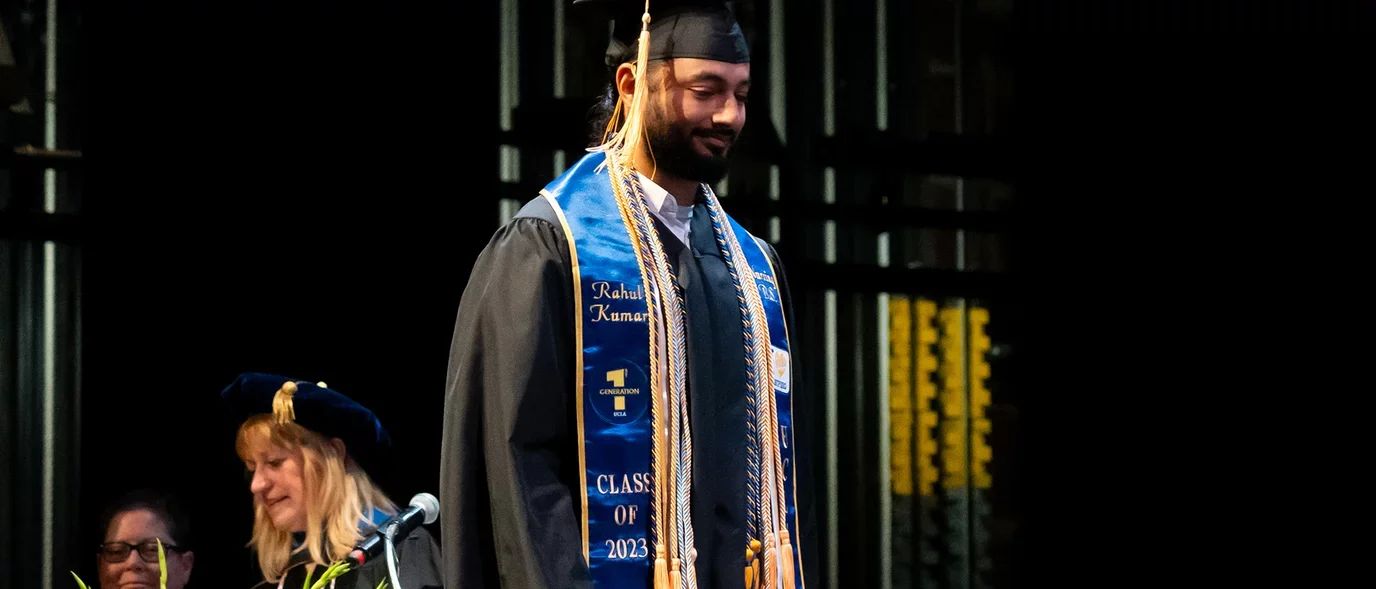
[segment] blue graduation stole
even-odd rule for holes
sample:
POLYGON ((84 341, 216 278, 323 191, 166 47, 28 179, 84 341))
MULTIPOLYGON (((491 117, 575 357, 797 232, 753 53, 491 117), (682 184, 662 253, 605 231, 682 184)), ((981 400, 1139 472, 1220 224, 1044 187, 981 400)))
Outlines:
MULTIPOLYGON (((625 198, 644 199, 638 182, 627 168, 615 168, 603 152, 590 152, 540 191, 557 214, 570 246, 575 306, 577 419, 579 426, 583 555, 598 589, 646 589, 656 575, 656 542, 663 542, 651 523, 656 479, 652 453, 655 410, 653 400, 664 387, 652 382, 650 349, 652 317, 661 326, 664 317, 655 313, 673 293, 667 288, 660 297, 642 272, 645 248, 625 219, 625 198)), ((761 456, 758 468, 781 473, 782 479, 747 491, 752 505, 770 500, 786 522, 787 537, 794 539, 789 550, 770 549, 780 574, 791 568, 795 587, 802 587, 802 563, 797 542, 795 463, 793 457, 789 362, 790 348, 779 291, 768 255, 747 231, 721 211, 709 189, 708 197, 718 241, 724 251, 732 249, 726 227, 738 237, 740 257, 724 252, 738 286, 754 283, 764 316, 757 325, 767 324, 768 336, 755 344, 769 357, 764 364, 747 359, 747 368, 769 366, 773 376, 755 382, 772 382, 777 456, 761 456), (742 256, 751 276, 740 276, 742 256)), ((687 541, 679 535, 680 552, 667 558, 684 557, 683 588, 695 587, 690 528, 687 541)), ((779 525, 751 520, 760 540, 779 525)), ((661 383, 669 382, 667 362, 660 360, 661 383)), ((754 581, 764 588, 762 567, 757 569, 754 581)), ((689 509, 676 510, 691 528, 689 509)), ((758 435, 759 427, 751 427, 752 442, 758 435)), ((665 336, 659 337, 659 349, 666 348, 665 336)), ((775 548, 783 546, 773 534, 775 548)), ((750 296, 742 296, 743 310, 750 296)))

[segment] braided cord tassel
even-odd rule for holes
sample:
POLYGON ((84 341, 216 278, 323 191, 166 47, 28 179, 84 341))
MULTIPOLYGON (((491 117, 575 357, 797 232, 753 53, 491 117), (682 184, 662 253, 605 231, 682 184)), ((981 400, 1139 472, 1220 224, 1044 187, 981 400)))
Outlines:
POLYGON ((653 434, 652 443, 653 495, 650 512, 656 572, 655 589, 667 589, 667 565, 662 568, 666 552, 665 543, 667 539, 664 504, 665 484, 671 484, 670 478, 665 476, 664 459, 668 449, 664 447, 664 405, 659 358, 660 316, 661 292, 656 273, 647 268, 648 262, 654 259, 647 242, 643 223, 636 223, 633 201, 630 197, 630 185, 626 177, 634 172, 616 161, 612 154, 608 154, 608 168, 612 175, 612 184, 624 225, 627 229, 633 242, 638 244, 636 253, 646 291, 647 314, 650 329, 649 350, 651 401, 650 405, 653 434), (661 571, 665 575, 661 583, 661 571))
MULTIPOLYGON (((780 433, 777 428, 778 420, 778 398, 773 389, 772 377, 773 371, 773 354, 767 354, 770 365, 762 386, 770 391, 767 396, 768 404, 769 441, 768 454, 773 466, 774 493, 771 508, 775 518, 777 550, 776 563, 778 567, 778 578, 771 582, 777 582, 782 589, 795 589, 795 579, 794 556, 787 521, 785 478, 782 460, 780 433)), ((767 322, 762 302, 757 286, 750 290, 750 304, 760 322, 767 322)), ((742 255, 739 244, 732 231, 728 228, 731 245, 738 255, 742 255)), ((747 281, 753 283, 753 271, 747 281)))
POLYGON ((654 433, 667 439, 664 445, 666 452, 661 458, 667 462, 664 479, 670 487, 658 500, 667 517, 664 540, 670 588, 677 589, 679 542, 681 531, 680 513, 675 509, 679 488, 680 455, 679 424, 682 418, 678 400, 679 387, 675 386, 675 378, 681 378, 681 371, 675 370, 674 355, 676 341, 683 347, 675 332, 682 329, 682 321, 675 321, 681 312, 671 291, 674 287, 671 277, 666 276, 666 258, 649 214, 637 173, 629 168, 623 178, 634 222, 641 236, 641 247, 650 249, 652 260, 648 270, 654 273, 656 282, 660 285, 661 309, 664 313, 663 323, 668 324, 666 341, 669 363, 669 389, 660 397, 668 414, 668 423, 654 433))
MULTIPOLYGON (((685 554, 684 561, 685 589, 697 589, 695 562, 696 555, 694 534, 690 516, 693 460, 692 451, 692 436, 689 418, 683 422, 683 451, 685 467, 681 473, 680 486, 682 490, 679 509, 688 517, 683 528, 683 536, 681 544, 684 548, 685 554)), ((689 411, 687 395, 683 395, 680 401, 684 414, 689 415, 689 411)))
MULTIPOLYGON (((674 541, 669 548, 671 584, 676 588, 693 589, 696 585, 694 561, 694 542, 690 509, 691 497, 692 444, 687 405, 687 374, 686 315, 681 291, 656 232, 649 241, 655 258, 658 283, 671 286, 661 292, 667 302, 664 306, 669 335, 668 344, 670 405, 672 410, 669 438, 671 469, 675 480, 671 511, 674 541)), ((646 233, 653 230, 638 174, 628 174, 628 183, 640 200, 635 207, 639 223, 644 223, 646 233)))
MULTIPOLYGON (((726 223, 718 202, 709 187, 704 187, 715 236, 736 287, 742 313, 745 338, 748 396, 756 401, 756 417, 752 422, 758 428, 756 444, 765 460, 777 461, 776 416, 773 411, 772 354, 768 353, 769 332, 753 271, 749 267, 733 231, 726 223)), ((776 480, 780 471, 762 464, 759 476, 759 532, 763 534, 762 553, 764 568, 763 580, 756 577, 756 581, 771 587, 776 585, 779 560, 777 538, 774 533, 777 509, 776 480)), ((754 488, 757 484, 750 480, 749 485, 754 488)))
MULTIPOLYGON (((638 245, 637 254, 642 276, 649 290, 652 275, 657 275, 650 264, 655 258, 647 246, 658 243, 657 236, 651 233, 645 218, 642 198, 632 190, 630 185, 621 185, 635 173, 631 164, 643 141, 645 91, 635 91, 621 128, 595 149, 608 152, 603 164, 613 171, 612 183, 625 224, 638 245), (628 198, 628 191, 635 199, 628 198)), ((669 589, 665 542, 672 538, 665 533, 665 482, 672 484, 672 477, 666 476, 664 438, 665 428, 663 412, 667 401, 663 396, 660 373, 656 370, 651 373, 652 408, 659 406, 652 413, 654 440, 652 445, 654 501, 651 512, 655 538, 654 589, 669 589)), ((638 88, 646 79, 650 34, 648 26, 651 20, 649 0, 645 0, 635 70, 638 88)), ((652 369, 658 367, 658 339, 663 333, 656 330, 659 307, 649 309, 651 360, 652 369)), ((660 297, 660 284, 656 281, 653 296, 660 297)), ((614 115, 608 125, 609 132, 618 118, 614 115)), ((618 114, 625 103, 623 98, 617 105, 618 114)))
POLYGON ((681 513, 676 509, 680 478, 681 460, 679 427, 682 417, 678 401, 682 388, 684 357, 684 344, 681 308, 672 291, 675 285, 672 277, 667 270, 667 259, 649 214, 637 173, 632 168, 624 177, 634 221, 641 236, 642 245, 651 251, 651 264, 648 270, 654 273, 658 286, 662 312, 661 325, 665 325, 666 358, 669 362, 667 383, 670 387, 660 396, 667 419, 656 432, 656 436, 663 436, 665 453, 660 458, 665 461, 664 480, 668 487, 659 500, 667 517, 664 540, 671 589, 677 589, 675 561, 679 559, 679 540, 681 533, 681 513))
POLYGON ((747 541, 764 539, 759 524, 761 478, 760 474, 758 405, 757 390, 757 355, 754 350, 757 346, 752 323, 750 319, 751 315, 733 256, 726 244, 721 221, 714 204, 715 200, 709 187, 702 185, 709 201, 707 207, 716 239, 733 281, 742 314, 746 368, 747 439, 746 444, 747 469, 746 512, 747 541))
MULTIPOLYGON (((663 385, 662 369, 651 376, 654 391, 651 405, 657 407, 652 417, 653 429, 654 495, 655 533, 653 571, 653 589, 671 589, 668 562, 674 537, 673 511, 668 504, 668 496, 673 493, 674 481, 666 466, 672 449, 667 447, 665 410, 669 408, 663 385)), ((649 276, 654 283, 656 302, 663 302, 663 290, 654 264, 655 256, 651 246, 653 242, 644 215, 643 201, 634 186, 635 170, 628 165, 617 165, 624 222, 634 228, 641 257, 640 268, 643 276, 649 276)), ((663 305, 658 305, 649 313, 652 324, 661 326, 661 330, 651 332, 651 356, 658 366, 659 350, 659 339, 663 333, 660 313, 663 305)))

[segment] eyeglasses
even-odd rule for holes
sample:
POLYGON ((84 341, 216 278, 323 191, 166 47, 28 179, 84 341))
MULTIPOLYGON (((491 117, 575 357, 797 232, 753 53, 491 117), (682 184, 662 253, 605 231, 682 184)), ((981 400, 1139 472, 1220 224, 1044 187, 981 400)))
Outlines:
MULTIPOLYGON (((143 562, 154 563, 158 562, 158 545, 157 540, 150 540, 137 544, 133 544, 122 542, 107 542, 99 545, 99 551, 104 561, 111 563, 120 563, 126 560, 130 551, 136 549, 143 562)), ((175 545, 164 543, 163 548, 165 552, 183 552, 184 549, 175 545)))

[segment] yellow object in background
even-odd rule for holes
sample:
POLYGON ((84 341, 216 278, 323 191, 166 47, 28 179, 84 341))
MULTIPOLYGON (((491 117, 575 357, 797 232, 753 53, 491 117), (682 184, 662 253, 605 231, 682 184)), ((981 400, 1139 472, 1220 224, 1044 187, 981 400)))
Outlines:
POLYGON ((912 313, 911 301, 906 297, 892 296, 889 301, 889 355, 890 462, 892 493, 901 496, 913 496, 915 483, 913 449, 913 438, 916 416, 911 375, 913 354, 911 317, 912 313))
POLYGON ((940 324, 939 351, 939 366, 941 417, 939 432, 943 488, 952 489, 966 487, 967 481, 965 392, 965 352, 963 326, 964 311, 959 307, 945 307, 940 310, 938 318, 940 324))
POLYGON ((992 427, 986 412, 993 399, 986 383, 992 372, 987 357, 992 344, 986 330, 991 315, 986 307, 953 305, 940 308, 934 301, 891 295, 887 311, 889 319, 889 393, 891 491, 897 496, 934 496, 938 481, 946 490, 971 486, 985 490, 993 484, 987 467, 993 455, 987 439, 992 427))
POLYGON ((917 344, 916 348, 917 368, 917 395, 918 481, 919 491, 922 496, 934 496, 939 473, 934 460, 938 452, 938 446, 934 431, 938 420, 933 404, 937 396, 937 385, 934 379, 938 368, 938 360, 933 349, 939 338, 935 322, 938 306, 931 300, 919 300, 916 305, 917 325, 917 344))
POLYGON ((988 464, 992 457, 992 449, 988 444, 987 437, 991 430, 991 424, 987 416, 987 409, 991 402, 991 394, 986 385, 991 372, 987 357, 991 347, 991 342, 986 332, 986 327, 989 322, 989 312, 986 308, 972 307, 969 312, 969 368, 970 396, 969 411, 972 419, 971 446, 973 454, 970 458, 973 485, 980 489, 988 489, 992 483, 991 476, 988 471, 988 464))

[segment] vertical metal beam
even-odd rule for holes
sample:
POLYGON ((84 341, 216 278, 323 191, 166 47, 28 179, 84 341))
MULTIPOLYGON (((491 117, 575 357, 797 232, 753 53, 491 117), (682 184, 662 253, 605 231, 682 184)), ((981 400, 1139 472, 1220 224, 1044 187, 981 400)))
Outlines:
MULTIPOLYGON (((518 0, 500 0, 498 25, 498 61, 499 66, 498 95, 499 124, 501 132, 508 132, 513 129, 514 109, 519 100, 519 86, 520 56, 518 33, 519 19, 518 0)), ((516 146, 503 144, 498 146, 498 179, 502 182, 514 182, 520 179, 519 163, 520 151, 516 146)), ((498 203, 497 224, 505 224, 515 214, 517 203, 509 199, 503 199, 498 203)))
MULTIPOLYGON (((498 102, 500 130, 506 133, 514 128, 514 110, 520 101, 521 79, 519 74, 521 70, 520 23, 519 0, 500 0, 498 45, 499 49, 499 98, 498 102)), ((511 145, 499 145, 499 181, 514 182, 520 180, 520 149, 511 145)), ((503 223, 510 218, 511 203, 500 203, 498 223, 503 223)))
MULTIPOLYGON (((19 285, 16 244, 0 238, 0 477, 7 481, 18 480, 16 450, 24 446, 18 443, 17 428, 19 417, 17 406, 19 392, 16 388, 19 358, 17 347, 19 320, 17 300, 19 285)), ((13 538, 18 537, 21 530, 16 512, 19 505, 16 484, 0 484, 0 530, 4 530, 13 538)), ((18 542, 6 542, 4 553, 0 553, 0 586, 13 587, 22 586, 16 576, 19 561, 18 542)))
POLYGON ((55 507, 57 502, 56 455, 57 438, 56 423, 56 347, 57 341, 56 308, 57 291, 56 276, 56 243, 48 241, 43 243, 42 309, 40 341, 42 345, 42 358, 40 382, 42 393, 42 551, 42 587, 49 589, 53 586, 54 552, 56 533, 54 526, 55 507))
POLYGON ((771 121, 781 144, 787 147, 787 103, 785 99, 786 63, 785 49, 787 41, 784 0, 772 0, 768 4, 771 11, 768 19, 769 65, 769 100, 771 121))
MULTIPOLYGON (((768 192, 770 200, 777 201, 781 199, 779 174, 780 170, 778 165, 771 165, 769 168, 769 187, 768 192)), ((772 216, 769 220, 768 239, 773 243, 777 244, 781 238, 781 230, 782 230, 780 217, 776 216, 772 216)))
POLYGON ((561 98, 565 97, 567 71, 565 37, 566 22, 565 7, 566 0, 552 0, 554 6, 552 27, 553 43, 552 67, 553 71, 552 89, 554 98, 561 98))
POLYGON ((500 65, 499 98, 499 118, 501 131, 510 131, 513 126, 513 109, 519 102, 519 77, 521 55, 518 43, 519 13, 517 0, 501 0, 499 23, 499 44, 498 61, 500 65))
MULTIPOLYGON (((567 75, 566 19, 565 8, 566 0, 552 0, 554 5, 553 18, 553 67, 552 93, 555 99, 565 98, 567 85, 566 79, 567 75)), ((554 151, 553 158, 553 164, 551 177, 556 177, 567 168, 567 154, 563 149, 554 151)))
MULTIPOLYGON (((888 329, 891 321, 889 297, 886 293, 877 296, 876 306, 880 335, 878 339, 877 356, 880 364, 878 382, 882 384, 878 396, 879 439, 880 507, 879 512, 880 538, 879 545, 881 589, 892 589, 894 580, 894 519, 893 485, 890 478, 891 464, 890 446, 893 439, 890 418, 891 385, 889 359, 892 353, 888 348, 889 338, 888 329)), ((882 132, 888 129, 888 37, 887 0, 875 0, 875 82, 874 86, 875 108, 875 130, 882 132)), ((888 267, 891 262, 891 233, 885 232, 878 235, 877 254, 879 267, 888 267)), ((886 194, 881 197, 890 200, 899 195, 886 194)), ((907 423, 901 423, 903 428, 911 428, 907 423)))
MULTIPOLYGON (((892 481, 890 475, 891 458, 890 385, 889 345, 890 299, 886 292, 876 296, 876 337, 872 339, 877 366, 877 382, 875 398, 878 424, 877 431, 878 457, 876 463, 876 471, 879 475, 878 492, 878 517, 876 521, 879 528, 879 589, 892 589, 893 583, 893 524, 891 516, 893 508, 892 481)), ((887 268, 890 262, 888 232, 879 234, 877 244, 878 266, 887 268)))
MULTIPOLYGON (((31 352, 40 349, 41 322, 40 318, 41 300, 42 250, 32 242, 15 243, 16 297, 17 319, 13 325, 18 331, 15 348, 17 355, 14 385, 17 393, 15 407, 15 467, 12 474, 15 481, 38 481, 39 484, 17 485, 13 507, 16 511, 15 526, 9 533, 16 538, 43 536, 43 510, 37 507, 44 501, 42 449, 34 447, 34 441, 41 441, 44 433, 41 421, 19 417, 41 415, 42 365, 41 355, 31 352)), ((16 586, 41 585, 46 574, 38 570, 48 568, 46 558, 48 549, 33 542, 16 542, 12 555, 16 564, 16 586)))
MULTIPOLYGON (((42 376, 42 484, 43 488, 42 507, 42 588, 49 589, 53 587, 55 531, 54 516, 57 499, 56 458, 57 433, 56 428, 56 346, 57 342, 56 309, 57 290, 56 277, 56 244, 50 241, 43 244, 42 376)), ((57 0, 47 0, 46 29, 44 38, 45 52, 45 70, 44 146, 49 149, 57 148, 57 53, 58 19, 57 0)), ((51 214, 57 211, 56 172, 48 168, 44 173, 44 211, 51 214)))
MULTIPOLYGON (((827 446, 828 562, 830 568, 829 589, 838 589, 840 571, 845 565, 845 554, 849 544, 844 541, 842 531, 842 505, 840 457, 842 453, 842 444, 839 432, 840 417, 839 384, 841 380, 839 359, 841 344, 840 338, 838 293, 834 290, 827 290, 824 318, 827 328, 827 416, 826 425, 827 446)), ((835 0, 823 0, 822 45, 822 135, 829 137, 835 135, 835 0)), ((825 249, 825 261, 832 264, 837 261, 835 222, 829 220, 824 224, 822 241, 825 249)), ((830 205, 836 202, 835 169, 825 168, 823 200, 830 205)))
MULTIPOLYGON (((521 53, 518 74, 518 100, 512 105, 527 118, 538 111, 540 105, 552 104, 555 90, 554 77, 550 72, 555 69, 555 49, 556 29, 562 25, 554 20, 554 12, 548 4, 537 2, 519 2, 518 26, 516 30, 518 49, 521 53)), ((519 158, 519 177, 544 180, 553 168, 554 159, 552 150, 522 146, 519 158)), ((529 119, 513 121, 518 129, 529 130, 530 123, 529 119)), ((518 208, 525 202, 517 202, 518 208)))
MULTIPOLYGON (((499 113, 506 112, 511 98, 508 94, 508 74, 517 65, 506 63, 510 59, 519 59, 510 45, 511 40, 507 35, 508 5, 515 6, 515 0, 503 0, 499 2, 479 2, 464 5, 462 15, 478 24, 468 33, 471 38, 466 46, 479 47, 498 47, 501 53, 496 59, 480 60, 466 66, 476 80, 483 84, 495 84, 500 92, 479 92, 469 98, 477 103, 472 106, 474 112, 496 113, 500 116, 477 116, 474 122, 474 143, 483 147, 471 163, 474 170, 493 170, 498 173, 475 173, 470 188, 475 194, 497 194, 501 187, 505 148, 499 138, 507 123, 499 113)), ((468 272, 478 252, 486 245, 491 233, 478 231, 463 231, 453 237, 454 251, 474 253, 464 260, 470 266, 454 268, 455 272, 468 272)), ((499 204, 483 198, 480 203, 465 205, 465 212, 490 219, 499 215, 499 204)), ((454 10, 444 10, 442 14, 454 14, 454 10)))
MULTIPOLYGON (((788 44, 788 57, 773 65, 785 74, 770 90, 785 102, 778 114, 788 131, 786 157, 779 167, 780 200, 784 202, 822 202, 825 181, 823 171, 810 163, 819 137, 824 131, 823 101, 819 99, 829 88, 817 71, 818 64, 825 64, 830 48, 824 35, 823 19, 818 18, 832 3, 821 0, 789 0, 786 11, 775 7, 771 13, 783 17, 773 25, 774 34, 789 39, 811 41, 788 44)), ((836 389, 835 292, 805 289, 795 293, 800 346, 804 350, 803 379, 814 384, 810 394, 800 395, 798 402, 806 404, 810 415, 815 416, 813 431, 800 434, 810 437, 817 477, 812 483, 819 539, 811 568, 817 572, 821 587, 839 589, 840 581, 836 551, 838 547, 835 502, 836 493, 835 420, 836 389)), ((826 259, 821 224, 786 212, 780 219, 779 252, 785 264, 826 259)), ((770 0, 771 7, 782 5, 784 0, 770 0)))
MULTIPOLYGON (((874 326, 881 320, 876 296, 851 292, 844 296, 837 315, 838 324, 848 326, 838 344, 847 360, 839 368, 843 402, 838 405, 840 429, 847 433, 838 439, 840 491, 840 568, 846 572, 846 583, 878 588, 883 585, 885 559, 883 523, 887 515, 881 511, 881 497, 889 492, 882 482, 881 447, 888 446, 887 433, 881 430, 882 398, 886 396, 880 371, 880 347, 874 337, 874 326)), ((877 0, 846 0, 843 10, 838 3, 831 12, 833 48, 831 63, 833 91, 824 95, 830 97, 827 119, 836 138, 844 140, 873 137, 876 125, 876 55, 877 0)), ((838 262, 871 265, 878 261, 877 232, 859 223, 845 223, 835 229, 838 262)), ((835 169, 837 204, 872 204, 875 200, 875 178, 868 166, 847 166, 835 169)))
POLYGON ((874 13, 876 16, 875 31, 875 128, 879 131, 886 131, 888 127, 888 90, 889 80, 888 53, 889 35, 888 4, 887 0, 876 0, 874 13))
MULTIPOLYGON (((824 321, 826 328, 826 429, 827 532, 828 544, 827 557, 831 572, 828 587, 834 589, 839 587, 839 572, 844 565, 844 558, 847 544, 841 531, 843 514, 841 486, 842 473, 841 466, 842 444, 840 436, 840 352, 843 342, 840 338, 838 292, 834 289, 825 291, 824 321)), ((837 262, 836 221, 829 220, 824 222, 823 233, 824 261, 829 264, 837 262)), ((827 167, 824 171, 823 194, 824 202, 831 204, 836 202, 836 183, 834 170, 827 167)), ((827 21, 830 30, 830 17, 827 21)))
MULTIPOLYGON (((931 302, 914 297, 911 304, 913 404, 911 430, 914 474, 917 479, 911 496, 895 498, 894 510, 885 516, 892 520, 890 571, 885 578, 901 589, 930 588, 936 557, 932 544, 935 528, 932 517, 934 499, 931 486, 933 433, 926 420, 933 418, 930 397, 932 386, 928 363, 932 362, 931 342, 923 340, 932 338, 931 302)), ((925 114, 922 107, 923 74, 929 59, 923 52, 923 34, 918 33, 920 2, 879 0, 876 7, 877 23, 876 128, 904 140, 917 141, 925 135, 925 114), (890 31, 903 31, 891 36, 890 31)), ((922 175, 902 170, 881 170, 878 174, 890 203, 912 206, 919 204, 922 175)), ((923 229, 900 229, 889 235, 891 263, 903 267, 916 267, 922 263, 923 229)))

